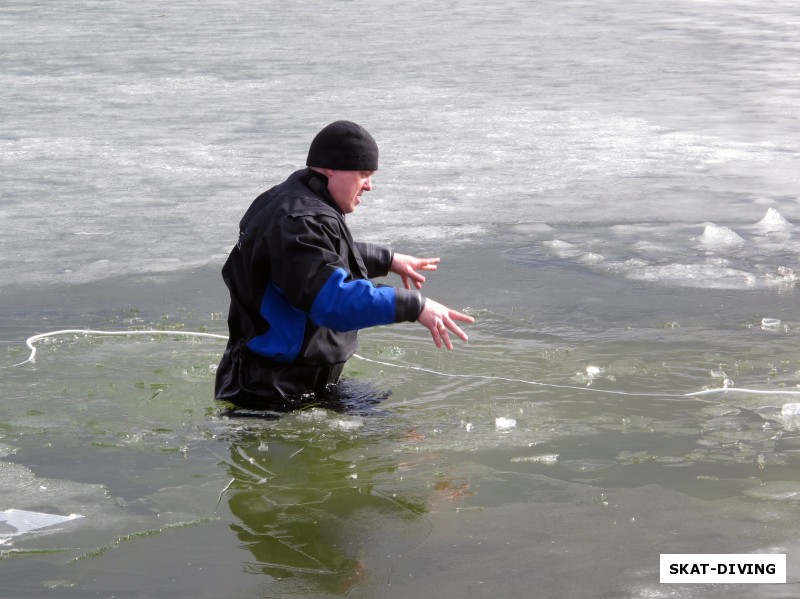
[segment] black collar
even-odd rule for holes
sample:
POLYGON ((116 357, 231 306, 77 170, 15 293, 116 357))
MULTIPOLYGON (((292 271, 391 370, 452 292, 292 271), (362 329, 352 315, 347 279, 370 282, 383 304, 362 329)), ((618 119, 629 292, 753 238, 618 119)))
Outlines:
POLYGON ((342 212, 328 191, 328 177, 321 173, 308 167, 301 177, 301 181, 313 192, 342 215, 342 212))

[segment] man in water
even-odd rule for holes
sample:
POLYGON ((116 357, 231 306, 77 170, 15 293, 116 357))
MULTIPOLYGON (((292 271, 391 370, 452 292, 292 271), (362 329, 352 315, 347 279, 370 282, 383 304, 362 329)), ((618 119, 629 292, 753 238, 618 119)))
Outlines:
POLYGON ((378 168, 378 147, 372 136, 361 126, 349 121, 337 121, 320 130, 311 143, 305 168, 293 173, 287 180, 258 196, 240 221, 240 236, 221 272, 230 293, 229 340, 216 375, 215 397, 241 407, 269 410, 285 410, 303 405, 337 382, 346 361, 356 352, 358 329, 406 321, 417 321, 430 330, 435 346, 453 348, 449 333, 468 340, 456 321, 471 323, 475 319, 422 296, 418 290, 426 279, 419 271, 435 270, 440 258, 421 258, 395 253, 385 246, 354 241, 344 218, 360 204, 362 193, 372 189, 372 176, 378 168), (370 279, 391 273, 399 274, 405 286, 400 288, 374 284, 370 279))

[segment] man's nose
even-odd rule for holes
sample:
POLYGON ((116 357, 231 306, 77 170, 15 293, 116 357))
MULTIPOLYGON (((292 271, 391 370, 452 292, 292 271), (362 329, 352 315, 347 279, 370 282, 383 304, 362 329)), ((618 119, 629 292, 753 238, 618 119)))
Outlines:
POLYGON ((371 191, 372 187, 372 182, 371 177, 368 177, 365 182, 363 188, 366 191, 371 191))

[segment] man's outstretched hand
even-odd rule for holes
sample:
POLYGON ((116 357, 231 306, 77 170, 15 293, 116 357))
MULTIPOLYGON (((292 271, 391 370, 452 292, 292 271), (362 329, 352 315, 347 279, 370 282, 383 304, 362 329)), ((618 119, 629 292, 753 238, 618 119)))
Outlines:
MULTIPOLYGON (((469 338, 455 322, 473 323, 475 318, 451 309, 426 297, 424 307, 418 318, 418 322, 429 329, 437 348, 447 347, 451 351, 453 347, 450 337, 451 331, 465 342, 469 338)), ((441 258, 419 258, 407 255, 394 253, 390 271, 400 276, 406 289, 411 289, 413 285, 417 289, 421 289, 426 277, 417 271, 435 271, 441 258)))
POLYGON ((418 258, 402 254, 394 253, 390 271, 400 276, 406 289, 411 289, 412 283, 417 289, 421 289, 422 285, 425 281, 425 276, 416 271, 421 270, 432 271, 437 269, 437 265, 440 261, 440 258, 418 258))
POLYGON ((437 348, 447 347, 447 349, 452 350, 453 346, 448 332, 452 332, 464 341, 468 340, 467 336, 456 323, 456 321, 470 323, 474 323, 474 318, 460 312, 450 309, 443 305, 428 298, 426 298, 424 307, 417 321, 430 330, 432 336, 437 348))

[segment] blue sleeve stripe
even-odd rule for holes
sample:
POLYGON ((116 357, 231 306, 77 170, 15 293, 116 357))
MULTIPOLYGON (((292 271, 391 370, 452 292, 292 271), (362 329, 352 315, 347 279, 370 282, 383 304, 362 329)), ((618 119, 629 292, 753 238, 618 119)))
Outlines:
POLYGON ((395 320, 395 290, 391 287, 377 287, 367 280, 359 280, 345 281, 348 275, 344 269, 338 268, 331 275, 317 295, 311 307, 311 318, 317 324, 340 332, 357 330, 376 325, 392 324, 395 320))
POLYGON ((250 340, 247 345, 251 350, 260 355, 268 357, 280 362, 288 363, 293 361, 300 352, 305 332, 306 314, 292 306, 285 297, 282 291, 270 283, 263 298, 260 310, 261 314, 269 324, 269 330, 265 333, 250 340))

